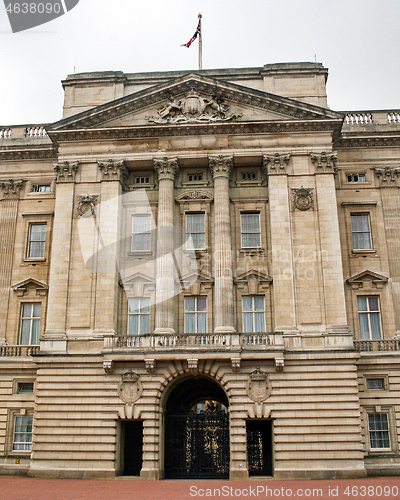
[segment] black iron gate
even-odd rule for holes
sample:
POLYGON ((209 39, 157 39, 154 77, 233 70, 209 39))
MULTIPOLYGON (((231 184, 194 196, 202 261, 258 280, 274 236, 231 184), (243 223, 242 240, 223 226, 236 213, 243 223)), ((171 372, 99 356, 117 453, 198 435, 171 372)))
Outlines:
POLYGON ((204 414, 166 415, 166 422, 165 472, 167 478, 229 478, 229 416, 225 413, 206 413, 204 414))
POLYGON ((272 475, 273 471, 272 452, 272 424, 271 420, 252 420, 247 422, 247 454, 249 475, 261 475, 272 475))

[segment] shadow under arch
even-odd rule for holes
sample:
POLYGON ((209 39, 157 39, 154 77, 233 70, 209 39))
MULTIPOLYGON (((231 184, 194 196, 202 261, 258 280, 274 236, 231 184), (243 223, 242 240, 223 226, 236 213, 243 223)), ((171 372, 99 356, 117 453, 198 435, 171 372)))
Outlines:
POLYGON ((206 376, 190 376, 176 381, 167 393, 164 403, 165 415, 165 477, 171 479, 224 479, 229 477, 229 458, 230 460, 228 398, 224 390, 218 382, 206 376))

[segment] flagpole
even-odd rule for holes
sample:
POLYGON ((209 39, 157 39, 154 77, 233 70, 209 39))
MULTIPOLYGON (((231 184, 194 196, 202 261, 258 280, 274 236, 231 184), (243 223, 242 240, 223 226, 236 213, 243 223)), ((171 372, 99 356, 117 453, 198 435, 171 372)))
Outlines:
POLYGON ((202 42, 201 23, 202 15, 200 12, 198 15, 200 28, 199 37, 199 70, 202 70, 202 42))

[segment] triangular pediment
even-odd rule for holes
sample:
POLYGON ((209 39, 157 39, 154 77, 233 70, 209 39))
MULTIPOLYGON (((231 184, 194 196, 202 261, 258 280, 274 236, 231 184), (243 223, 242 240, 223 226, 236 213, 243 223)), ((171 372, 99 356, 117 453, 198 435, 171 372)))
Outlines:
POLYGON ((231 122, 246 123, 250 122, 335 120, 341 122, 343 115, 328 109, 239 85, 192 73, 129 95, 62 120, 48 127, 49 134, 65 131, 76 131, 84 129, 107 129, 150 126, 152 127, 204 125, 231 122))
POLYGON ((272 278, 264 273, 258 271, 254 269, 252 269, 248 271, 239 275, 235 278, 235 282, 246 282, 252 279, 256 280, 259 282, 268 283, 272 283, 272 278))
POLYGON ((43 295, 47 294, 48 290, 48 285, 44 282, 43 282, 31 277, 28 278, 15 284, 10 287, 17 293, 18 296, 22 296, 26 295, 29 288, 34 289, 37 295, 43 295))
POLYGON ((205 274, 201 272, 193 271, 192 271, 182 276, 180 280, 184 283, 188 282, 192 283, 196 281, 206 284, 210 284, 214 283, 214 279, 212 277, 205 274))
POLYGON ((387 283, 389 278, 385 276, 375 272, 368 270, 358 273, 347 279, 347 283, 354 287, 358 288, 363 287, 365 283, 370 283, 376 287, 380 288, 387 283))
POLYGON ((131 286, 135 284, 136 283, 142 283, 146 284, 151 285, 155 284, 155 280, 152 278, 140 272, 137 272, 132 275, 122 279, 121 280, 121 281, 125 287, 125 285, 131 286))

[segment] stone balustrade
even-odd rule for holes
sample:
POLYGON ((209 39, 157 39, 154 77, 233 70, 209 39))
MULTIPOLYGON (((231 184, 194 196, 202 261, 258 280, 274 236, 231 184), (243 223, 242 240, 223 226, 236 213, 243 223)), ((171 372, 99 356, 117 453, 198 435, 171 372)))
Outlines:
POLYGON ((12 135, 12 129, 10 128, 0 128, 0 139, 10 139, 12 135))
POLYGON ((0 141, 11 141, 14 143, 18 142, 25 143, 29 140, 33 140, 36 142, 43 141, 47 142, 51 142, 49 137, 48 137, 45 124, 40 124, 38 125, 21 125, 9 127, 7 126, 0 126, 0 141))
POLYGON ((378 352, 396 351, 400 351, 400 339, 391 339, 387 340, 354 340, 354 346, 357 351, 378 352))
POLYGON ((30 126, 25 128, 25 136, 28 137, 45 137, 47 134, 46 129, 42 126, 30 126))
POLYGON ((344 111, 345 116, 344 121, 344 126, 354 127, 355 126, 390 125, 395 125, 400 124, 400 110, 383 110, 381 111, 344 111))
POLYGON ((119 335, 108 335, 104 337, 104 349, 114 351, 130 349, 168 350, 193 348, 203 350, 209 350, 222 349, 236 346, 243 349, 262 349, 277 346, 282 347, 282 334, 274 333, 242 333, 238 334, 234 333, 206 333, 202 334, 151 334, 139 336, 119 335))
POLYGON ((38 345, 4 345, 0 347, 0 357, 26 357, 33 356, 38 354, 40 349, 38 345))
POLYGON ((349 124, 350 125, 361 125, 372 124, 373 122, 373 117, 372 113, 350 113, 345 115, 345 123, 349 124))

